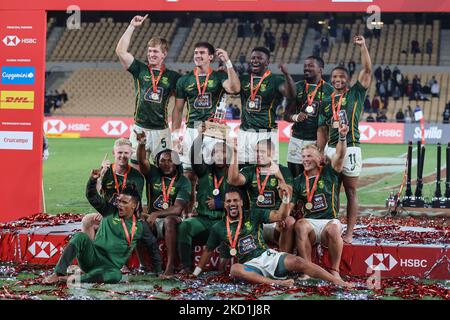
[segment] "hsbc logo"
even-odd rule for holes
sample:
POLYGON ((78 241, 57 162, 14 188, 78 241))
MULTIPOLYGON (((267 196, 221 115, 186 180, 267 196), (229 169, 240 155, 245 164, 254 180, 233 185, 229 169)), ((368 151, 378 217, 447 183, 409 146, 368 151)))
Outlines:
POLYGON ((50 134, 59 134, 64 132, 64 131, 67 127, 65 123, 61 120, 46 120, 44 123, 44 132, 50 134))
POLYGON ((37 43, 37 39, 35 38, 22 38, 22 39, 15 35, 8 35, 4 37, 2 41, 6 46, 14 47, 20 44, 20 43, 25 44, 35 44, 37 43))
POLYGON ((106 135, 114 136, 118 136, 123 134, 127 131, 128 127, 123 121, 117 120, 111 120, 104 123, 101 128, 106 135))
POLYGON ((383 254, 375 253, 371 255, 365 260, 365 262, 369 268, 375 271, 388 271, 395 267, 398 263, 396 259, 390 254, 383 254))
POLYGON ((46 241, 35 241, 28 247, 28 251, 36 258, 50 258, 58 252, 57 248, 50 242, 46 241))
POLYGON ((361 141, 370 141, 373 137, 377 135, 377 132, 372 126, 368 125, 360 125, 359 128, 360 133, 360 137, 361 141))

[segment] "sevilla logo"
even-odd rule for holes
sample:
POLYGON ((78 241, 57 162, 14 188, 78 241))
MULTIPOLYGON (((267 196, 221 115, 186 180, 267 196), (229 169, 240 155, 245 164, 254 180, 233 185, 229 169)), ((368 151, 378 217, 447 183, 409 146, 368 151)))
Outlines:
POLYGON ((123 121, 117 121, 111 120, 103 124, 101 128, 106 135, 113 136, 119 136, 123 134, 127 131, 128 127, 123 121))
POLYGON ((35 241, 28 247, 28 251, 36 258, 50 258, 58 252, 58 251, 54 245, 50 242, 46 241, 35 241))
POLYGON ((50 134, 59 134, 64 132, 64 131, 67 127, 65 123, 61 120, 46 120, 44 123, 44 132, 50 134))
POLYGON ((375 253, 371 255, 365 260, 365 261, 369 268, 375 271, 375 270, 382 271, 388 271, 395 267, 394 266, 398 264, 397 260, 390 254, 381 254, 375 253))

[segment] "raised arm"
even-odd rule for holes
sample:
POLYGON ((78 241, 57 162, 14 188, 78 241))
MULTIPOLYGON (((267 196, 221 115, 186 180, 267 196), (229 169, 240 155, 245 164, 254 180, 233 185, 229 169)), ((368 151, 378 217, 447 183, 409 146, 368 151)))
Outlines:
POLYGON ((232 160, 228 170, 228 175, 227 180, 228 184, 235 186, 241 186, 245 184, 246 183, 246 179, 244 175, 243 174, 239 172, 239 168, 237 156, 237 142, 235 139, 234 143, 232 160))
POLYGON ((359 74, 358 76, 358 80, 365 89, 369 88, 371 82, 372 76, 372 64, 368 49, 365 42, 365 38, 362 35, 358 35, 354 37, 354 43, 359 46, 360 46, 361 52, 361 59, 362 69, 359 74))
POLYGON ((290 200, 292 196, 292 187, 286 184, 281 184, 278 186, 280 197, 282 200, 282 202, 278 210, 272 210, 270 213, 269 218, 270 222, 275 222, 283 220, 287 217, 288 217, 291 209, 291 205, 290 200))
POLYGON ((98 178, 99 180, 101 169, 93 169, 92 171, 86 187, 86 197, 89 203, 103 216, 110 214, 112 210, 112 205, 103 198, 98 192, 96 187, 98 178))
POLYGON ((135 131, 136 136, 138 141, 138 147, 136 153, 137 160, 139 165, 140 172, 146 177, 150 172, 151 171, 149 162, 148 161, 146 157, 146 152, 145 148, 146 142, 146 136, 145 132, 141 132, 139 133, 135 131))
POLYGON ((340 173, 343 169, 345 156, 346 154, 347 146, 346 137, 349 130, 348 126, 344 124, 340 124, 339 131, 339 139, 338 143, 336 147, 336 152, 332 159, 331 160, 331 164, 334 170, 340 173))
POLYGON ((143 16, 145 17, 139 16, 135 16, 131 21, 129 25, 119 41, 116 48, 116 53, 119 58, 120 62, 125 69, 129 69, 129 68, 134 60, 134 58, 132 54, 127 51, 129 47, 131 38, 135 28, 141 25, 148 15, 143 16))
POLYGON ((284 85, 279 88, 280 93, 287 98, 288 107, 290 103, 295 100, 296 92, 296 88, 295 83, 292 77, 289 73, 287 69, 286 64, 280 62, 279 67, 285 78, 285 81, 284 85))
POLYGON ((228 93, 232 94, 236 94, 240 92, 240 81, 238 76, 226 51, 222 49, 218 48, 216 50, 216 54, 219 59, 225 64, 227 72, 228 78, 228 79, 224 81, 223 86, 223 87, 228 93))

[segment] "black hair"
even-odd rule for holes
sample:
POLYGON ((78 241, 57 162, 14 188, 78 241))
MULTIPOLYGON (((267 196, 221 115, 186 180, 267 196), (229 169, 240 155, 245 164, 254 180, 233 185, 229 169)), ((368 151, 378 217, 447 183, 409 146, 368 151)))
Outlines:
POLYGON ((215 151, 215 146, 218 144, 225 146, 225 157, 226 159, 225 164, 230 164, 231 162, 231 158, 233 151, 229 145, 224 141, 220 142, 216 142, 213 147, 211 153, 211 157, 214 157, 215 151))
POLYGON ((194 47, 195 48, 207 48, 208 50, 209 55, 214 55, 215 51, 215 49, 213 45, 208 42, 197 42, 194 47))
POLYGON ((270 52, 270 50, 265 47, 255 47, 254 49, 253 47, 252 53, 255 52, 255 51, 265 53, 269 60, 271 55, 270 52))
POLYGON ((331 74, 336 70, 339 70, 344 71, 347 75, 348 77, 349 75, 349 70, 348 72, 347 68, 340 66, 338 66, 332 69, 331 74))
POLYGON ((239 187, 230 186, 226 189, 225 194, 226 197, 226 194, 231 193, 238 193, 241 200, 243 200, 243 195, 241 189, 237 188, 239 187))
POLYGON ((176 165, 176 170, 177 168, 178 173, 182 173, 183 171, 182 165, 178 153, 173 150, 169 149, 162 149, 155 157, 155 163, 158 168, 159 168, 159 164, 161 156, 166 153, 170 153, 171 155, 172 162, 176 165))
POLYGON ((317 56, 309 56, 304 60, 315 60, 318 65, 320 68, 324 68, 325 64, 323 59, 321 57, 317 56))
POLYGON ((135 183, 127 183, 125 187, 121 190, 120 194, 129 196, 135 201, 137 205, 135 211, 135 215, 139 218, 143 210, 142 206, 141 197, 137 189, 137 187, 135 183))

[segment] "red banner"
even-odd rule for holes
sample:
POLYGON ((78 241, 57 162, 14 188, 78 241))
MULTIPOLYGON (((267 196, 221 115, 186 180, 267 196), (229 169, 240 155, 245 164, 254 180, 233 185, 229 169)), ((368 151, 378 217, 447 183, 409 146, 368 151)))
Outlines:
POLYGON ((378 6, 382 12, 450 12, 450 2, 443 0, 430 0, 426 1, 420 0, 311 0, 197 0, 154 0, 150 1, 134 0, 123 1, 103 0, 79 0, 75 2, 71 0, 23 0, 21 1, 2 1, 0 5, 0 9, 7 10, 53 10, 66 11, 69 6, 74 5, 79 6, 81 10, 120 10, 127 11, 131 10, 152 11, 231 11, 235 12, 242 11, 275 11, 282 12, 286 11, 295 12, 365 12, 369 6, 374 5, 378 6))
POLYGON ((2 80, 0 84, 0 157, 3 170, 0 185, 0 222, 10 221, 25 215, 30 215, 41 211, 42 163, 43 142, 42 131, 44 92, 45 49, 46 33, 46 14, 42 11, 24 11, 19 13, 12 11, 0 11, 0 64, 2 71, 2 80), (8 73, 22 75, 16 78, 8 78, 3 76, 8 73))

